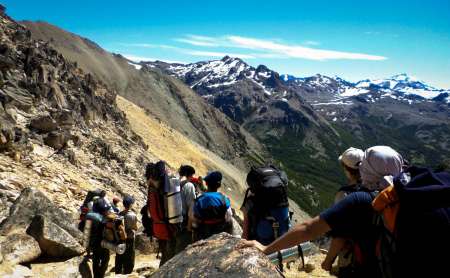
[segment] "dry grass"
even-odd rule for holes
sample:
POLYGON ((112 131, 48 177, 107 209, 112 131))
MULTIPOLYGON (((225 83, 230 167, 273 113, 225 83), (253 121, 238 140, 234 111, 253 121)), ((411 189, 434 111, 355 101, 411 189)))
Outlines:
POLYGON ((171 128, 161 121, 147 115, 143 109, 127 100, 122 97, 118 96, 116 100, 119 108, 124 111, 129 121, 134 132, 138 134, 148 146, 148 151, 150 155, 166 161, 172 169, 176 169, 182 164, 189 164, 196 168, 196 172, 200 175, 204 175, 211 170, 219 170, 227 176, 229 182, 223 186, 222 190, 231 198, 233 207, 238 207, 242 199, 245 186, 244 173, 215 154, 189 139, 179 132, 171 128))
POLYGON ((305 258, 306 264, 305 268, 300 267, 302 266, 301 261, 296 262, 291 265, 290 269, 285 269, 284 274, 286 278, 295 278, 318 277, 337 277, 332 275, 328 272, 322 269, 320 266, 326 255, 322 254, 316 254, 305 258))

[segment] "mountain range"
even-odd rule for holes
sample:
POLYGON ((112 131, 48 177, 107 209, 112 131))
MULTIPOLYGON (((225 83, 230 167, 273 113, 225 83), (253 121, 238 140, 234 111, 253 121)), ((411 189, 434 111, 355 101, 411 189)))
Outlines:
POLYGON ((26 21, 21 23, 30 30, 33 38, 47 41, 69 59, 104 82, 119 94, 141 107, 150 115, 155 117, 194 141, 245 169, 249 164, 258 164, 271 159, 282 166, 291 177, 290 195, 301 207, 312 213, 316 213, 330 204, 337 188, 345 182, 336 157, 349 146, 364 148, 374 145, 390 145, 398 150, 413 163, 434 166, 445 160, 450 152, 449 91, 437 89, 404 74, 383 80, 365 80, 354 83, 337 77, 333 78, 321 75, 303 78, 280 74, 263 65, 252 67, 243 60, 227 56, 219 60, 183 64, 158 61, 131 61, 120 55, 107 52, 93 42, 46 23, 26 21))
POLYGON ((206 61, 189 64, 166 63, 159 61, 138 63, 140 67, 156 68, 183 81, 201 96, 251 133, 267 147, 271 155, 288 169, 294 185, 290 188, 292 197, 310 212, 317 212, 332 201, 333 192, 344 181, 336 159, 341 151, 350 146, 364 148, 374 145, 390 145, 395 148, 414 164, 433 166, 446 159, 450 152, 450 90, 435 88, 406 74, 401 74, 385 79, 350 82, 338 77, 330 77, 318 74, 310 77, 300 78, 285 74, 281 75, 263 65, 252 67, 240 59, 227 56, 220 60, 206 61))

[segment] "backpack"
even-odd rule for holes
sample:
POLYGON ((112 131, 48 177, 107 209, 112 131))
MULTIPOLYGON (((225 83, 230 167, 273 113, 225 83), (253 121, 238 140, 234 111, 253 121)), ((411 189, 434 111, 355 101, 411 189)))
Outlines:
POLYGON ((448 252, 450 248, 450 173, 444 172, 435 172, 423 168, 411 167, 394 179, 393 185, 389 186, 377 195, 372 204, 374 209, 377 213, 374 219, 374 223, 379 231, 379 237, 376 247, 376 253, 380 269, 383 277, 450 277, 450 272, 447 267, 448 257, 441 251, 448 252))
POLYGON ((227 211, 230 206, 230 202, 228 198, 221 193, 217 192, 207 192, 196 198, 193 208, 193 212, 198 224, 197 228, 195 230, 195 240, 203 239, 207 238, 212 235, 223 232, 229 232, 230 234, 232 228, 231 223, 226 223, 226 215, 227 211))
POLYGON ((157 189, 149 186, 147 206, 151 219, 151 223, 152 235, 158 239, 165 240, 172 238, 180 227, 183 220, 182 211, 181 195, 179 191, 175 193, 164 193, 164 189, 157 189), (172 199, 168 198, 172 196, 172 199))
POLYGON ((206 192, 198 197, 195 201, 193 209, 194 211, 194 216, 202 223, 209 224, 213 224, 225 221, 225 216, 227 211, 229 207, 229 201, 226 196, 221 193, 217 192, 206 192))
POLYGON ((117 244, 122 242, 126 240, 127 238, 123 217, 118 215, 114 213, 108 213, 103 219, 104 228, 103 233, 103 237, 106 241, 117 244))
POLYGON ((246 178, 248 187, 242 207, 245 207, 249 201, 250 207, 247 213, 249 221, 249 239, 255 239, 263 244, 269 244, 277 238, 287 232, 290 227, 290 219, 292 215, 289 211, 289 206, 287 192, 288 179, 285 172, 281 171, 274 166, 270 165, 256 168, 252 167, 246 178), (250 192, 253 194, 251 197, 250 192))
POLYGON ((89 207, 89 203, 96 197, 101 197, 102 191, 101 189, 98 189, 89 191, 88 192, 86 196, 85 199, 80 207, 80 214, 78 228, 81 231, 85 230, 84 229, 85 224, 86 220, 86 215, 90 212, 91 208, 89 207))
POLYGON ((152 218, 149 217, 148 208, 148 204, 147 204, 143 206, 140 211, 141 216, 141 220, 143 228, 144 228, 143 233, 147 235, 151 239, 153 235, 153 223, 152 218))

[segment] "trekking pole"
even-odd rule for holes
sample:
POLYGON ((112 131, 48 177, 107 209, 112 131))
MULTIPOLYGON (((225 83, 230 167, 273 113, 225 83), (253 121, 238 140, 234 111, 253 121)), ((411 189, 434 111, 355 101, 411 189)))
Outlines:
POLYGON ((308 241, 303 243, 299 245, 289 248, 281 250, 277 252, 272 253, 268 255, 269 260, 273 263, 278 265, 281 271, 282 273, 283 271, 283 263, 286 263, 294 261, 300 258, 302 261, 303 266, 305 265, 304 256, 305 253, 308 254, 312 251, 313 247, 312 243, 308 241))

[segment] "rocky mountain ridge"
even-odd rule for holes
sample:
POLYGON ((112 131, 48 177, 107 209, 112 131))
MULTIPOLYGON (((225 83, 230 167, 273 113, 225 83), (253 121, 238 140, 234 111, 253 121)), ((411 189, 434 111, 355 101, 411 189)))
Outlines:
POLYGON ((46 41, 61 53, 69 61, 76 62, 79 67, 97 78, 113 89, 121 96, 146 109, 147 113, 157 118, 203 146, 219 154, 226 159, 231 160, 244 167, 247 153, 264 153, 262 146, 247 133, 217 110, 209 105, 186 85, 175 78, 165 75, 158 68, 146 67, 139 70, 121 55, 109 53, 90 40, 66 31, 45 22, 22 21, 21 24, 31 31, 31 35, 34 39, 46 41))
POLYGON ((350 82, 338 77, 332 78, 320 74, 300 79, 290 75, 280 75, 264 66, 252 67, 240 59, 225 56, 222 60, 206 61, 189 64, 170 64, 162 62, 141 62, 140 66, 157 68, 181 80, 190 86, 210 103, 220 109, 229 117, 247 129, 269 149, 270 154, 280 161, 287 167, 299 190, 292 190, 291 194, 302 206, 315 213, 332 201, 333 191, 344 181, 336 159, 341 151, 350 146, 358 146, 365 148, 371 145, 390 145, 397 149, 414 163, 433 167, 450 155, 450 141, 449 130, 450 107, 448 101, 448 90, 437 89, 409 76, 402 74, 383 80, 366 80, 355 83, 350 82), (406 143, 401 139, 405 136, 412 139, 406 143), (299 195, 315 196, 301 199, 299 195))
MULTIPOLYGON (((81 234, 76 227, 80 205, 89 189, 103 188, 108 192, 108 197, 134 194, 137 210, 145 203, 147 188, 142 178, 145 162, 169 158, 169 164, 173 169, 183 163, 191 163, 204 175, 208 170, 217 169, 223 170, 228 191, 233 199, 232 205, 235 209, 241 201, 234 198, 233 193, 242 193, 243 173, 218 155, 212 153, 161 123, 161 121, 142 112, 147 118, 130 117, 134 110, 127 108, 114 91, 91 74, 85 72, 53 48, 50 43, 33 39, 30 31, 0 12, 0 261, 0 276, 12 274, 31 276, 38 276, 47 271, 45 264, 81 255, 85 251, 81 244, 81 234), (150 121, 152 125, 144 131, 153 135, 151 142, 135 133, 137 123, 142 124, 150 121), (163 143, 163 150, 154 151, 158 143, 163 143), (174 146, 182 140, 184 146, 174 146), (30 267, 22 267, 17 264, 25 264, 30 267), (132 126, 127 117, 134 121, 132 126), (173 137, 170 141, 163 137, 173 137)), ((87 266, 86 262, 76 257, 66 263, 66 267, 53 265, 61 272, 46 274, 55 277, 79 277, 78 265, 87 266)))

